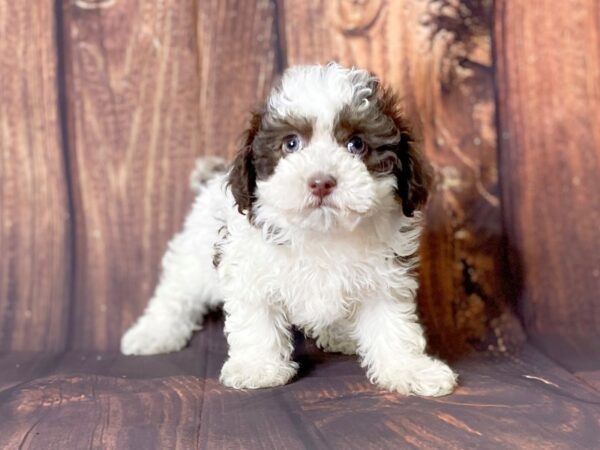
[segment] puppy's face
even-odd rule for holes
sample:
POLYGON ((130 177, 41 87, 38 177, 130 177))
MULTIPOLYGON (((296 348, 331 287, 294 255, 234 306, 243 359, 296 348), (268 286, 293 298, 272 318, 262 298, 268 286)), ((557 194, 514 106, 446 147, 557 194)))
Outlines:
POLYGON ((242 148, 237 156, 229 177, 229 182, 240 212, 248 214, 253 221, 325 231, 341 227, 352 230, 363 218, 383 211, 401 208, 408 217, 427 200, 428 176, 394 96, 380 87, 376 79, 366 71, 345 68, 331 64, 326 66, 298 66, 287 70, 279 86, 274 89, 263 109, 254 114, 242 148))

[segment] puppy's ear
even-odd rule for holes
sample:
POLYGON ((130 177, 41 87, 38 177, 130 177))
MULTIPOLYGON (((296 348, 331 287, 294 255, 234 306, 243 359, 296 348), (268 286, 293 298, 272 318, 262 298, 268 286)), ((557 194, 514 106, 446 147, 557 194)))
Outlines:
POLYGON ((255 137, 259 129, 262 118, 262 114, 258 113, 253 113, 249 127, 244 134, 243 142, 243 146, 238 152, 233 162, 229 175, 228 183, 230 187, 239 212, 242 214, 250 213, 255 198, 256 180, 256 172, 254 164, 253 143, 255 137))
POLYGON ((239 212, 243 215, 250 210, 254 201, 254 192, 256 185, 256 175, 252 161, 252 146, 245 146, 239 150, 234 160, 229 176, 228 184, 229 184, 239 212))
POLYGON ((431 169, 424 159, 416 141, 410 132, 406 128, 401 130, 401 140, 398 146, 398 162, 395 169, 395 173, 397 180, 397 191, 402 203, 403 214, 411 218, 414 212, 424 206, 428 198, 432 180, 431 169))
POLYGON ((431 169, 423 157, 418 141, 415 137, 413 129, 402 109, 399 97, 389 89, 382 88, 377 91, 383 113, 387 115, 393 122, 400 135, 400 141, 395 148, 396 164, 393 170, 397 180, 397 192, 402 205, 403 212, 407 217, 411 217, 415 211, 424 206, 427 200, 432 181, 431 169))

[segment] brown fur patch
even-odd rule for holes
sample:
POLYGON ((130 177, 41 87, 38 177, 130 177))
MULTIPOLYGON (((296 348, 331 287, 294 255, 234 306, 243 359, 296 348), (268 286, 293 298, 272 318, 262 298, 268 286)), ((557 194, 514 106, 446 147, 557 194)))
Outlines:
POLYGON ((229 237, 229 233, 226 225, 222 225, 218 232, 219 239, 214 243, 213 248, 213 258, 212 262, 215 269, 219 267, 223 254, 223 246, 229 237))
POLYGON ((253 161, 254 157, 253 153, 252 144, 259 129, 262 118, 262 112, 255 112, 252 115, 248 129, 244 132, 243 144, 241 148, 238 152, 233 162, 232 168, 229 174, 228 182, 239 211, 242 214, 249 212, 255 199, 254 193, 256 185, 256 170, 253 161))
POLYGON ((263 108, 252 115, 249 127, 245 132, 243 146, 236 156, 229 178, 229 184, 240 213, 247 214, 252 217, 251 210, 255 197, 256 181, 266 179, 272 175, 280 159, 287 154, 281 149, 284 138, 292 134, 297 134, 302 137, 305 142, 309 141, 312 135, 313 124, 311 120, 297 117, 276 118, 268 116, 263 108))
POLYGON ((429 168, 425 162, 417 145, 410 126, 400 107, 400 100, 392 91, 376 84, 368 108, 361 110, 352 105, 345 107, 338 116, 335 128, 335 136, 340 145, 345 145, 351 136, 358 135, 366 142, 367 148, 361 157, 370 172, 377 176, 395 175, 397 179, 397 192, 405 215, 410 216, 426 202, 431 179, 429 168))
POLYGON ((425 160, 419 145, 414 136, 412 128, 401 108, 401 102, 397 94, 388 89, 381 89, 379 94, 382 112, 393 120, 400 133, 401 138, 396 150, 399 161, 394 170, 398 184, 398 195, 402 199, 403 211, 405 215, 412 216, 414 211, 421 208, 426 203, 432 182, 432 175, 431 168, 425 160))

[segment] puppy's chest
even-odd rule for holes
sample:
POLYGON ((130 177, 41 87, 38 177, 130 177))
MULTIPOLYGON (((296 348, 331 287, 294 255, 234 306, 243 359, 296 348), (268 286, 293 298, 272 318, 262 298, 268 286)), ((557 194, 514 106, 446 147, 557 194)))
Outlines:
POLYGON ((384 274, 389 274, 393 268, 382 252, 372 249, 368 251, 356 251, 346 248, 331 248, 320 251, 308 251, 300 255, 287 255, 283 259, 280 274, 276 282, 278 291, 286 309, 290 320, 297 325, 310 326, 326 325, 335 321, 349 317, 361 300, 385 286, 384 274))

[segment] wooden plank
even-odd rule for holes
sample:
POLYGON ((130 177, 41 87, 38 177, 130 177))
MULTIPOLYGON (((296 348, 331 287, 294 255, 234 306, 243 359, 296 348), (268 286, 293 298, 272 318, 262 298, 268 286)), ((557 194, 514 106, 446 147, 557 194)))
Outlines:
POLYGON ((451 396, 434 399, 407 397, 381 391, 368 382, 355 357, 328 354, 318 351, 311 341, 299 340, 295 357, 302 364, 301 376, 288 386, 254 391, 235 391, 218 384, 217 377, 227 349, 220 321, 209 320, 189 348, 177 353, 151 357, 127 357, 113 353, 75 352, 58 357, 16 354, 0 356, 0 401, 0 447, 42 449, 85 448, 153 449, 170 448, 232 449, 409 448, 577 449, 596 448, 600 415, 600 395, 530 347, 515 355, 484 356, 480 354, 465 359, 455 366, 461 375, 461 387, 451 396))
POLYGON ((502 278, 503 248, 498 189, 493 68, 491 57, 491 2, 459 2, 404 0, 391 2, 377 1, 352 2, 343 0, 298 2, 282 0, 279 7, 283 11, 282 32, 288 64, 335 60, 347 65, 358 65, 374 72, 403 95, 412 121, 420 122, 424 148, 436 171, 436 184, 427 213, 428 224, 422 251, 420 310, 429 331, 432 347, 447 356, 463 352, 471 340, 487 340, 489 345, 505 349, 508 340, 521 341, 520 327, 507 310, 502 278), (490 325, 495 331, 492 336, 486 335, 490 325))
POLYGON ((185 180, 198 149, 198 89, 196 48, 193 39, 195 24, 192 2, 107 2, 77 1, 64 3, 67 18, 65 34, 70 40, 71 67, 72 73, 69 93, 74 121, 73 143, 71 149, 76 215, 76 299, 72 345, 76 347, 114 347, 123 328, 133 320, 152 291, 161 254, 168 238, 179 226, 190 197, 185 180))
POLYGON ((272 0, 254 0, 250 1, 228 0, 199 1, 197 20, 200 84, 200 108, 201 114, 200 133, 201 147, 209 152, 232 157, 238 149, 240 138, 250 116, 250 112, 266 97, 271 88, 274 79, 281 70, 281 64, 279 60, 275 22, 276 11, 272 0))
POLYGON ((68 197, 61 138, 57 90, 57 41, 54 24, 55 19, 52 2, 40 2, 35 8, 22 2, 0 2, 0 142, 0 350, 54 350, 64 348, 65 342, 69 288, 69 268, 70 262, 68 197))
POLYGON ((232 154, 245 113, 258 96, 262 96, 273 74, 273 51, 270 38, 272 14, 267 0, 257 2, 185 1, 144 2, 140 1, 102 2, 79 0, 64 3, 69 17, 66 24, 72 58, 72 87, 70 94, 75 127, 71 156, 74 175, 75 204, 77 209, 76 299, 73 346, 77 348, 117 348, 121 333, 141 312, 154 288, 166 243, 180 227, 191 198, 187 181, 195 157, 203 153, 232 154))
POLYGON ((500 160, 505 223, 512 252, 513 277, 520 285, 520 309, 527 329, 552 355, 557 348, 564 358, 577 352, 580 360, 589 362, 583 370, 600 369, 589 365, 593 349, 597 355, 600 336, 600 216, 600 42, 600 7, 596 0, 577 0, 559 3, 545 0, 511 2, 503 0, 496 2, 496 27, 499 105, 499 122, 502 132, 500 160))

